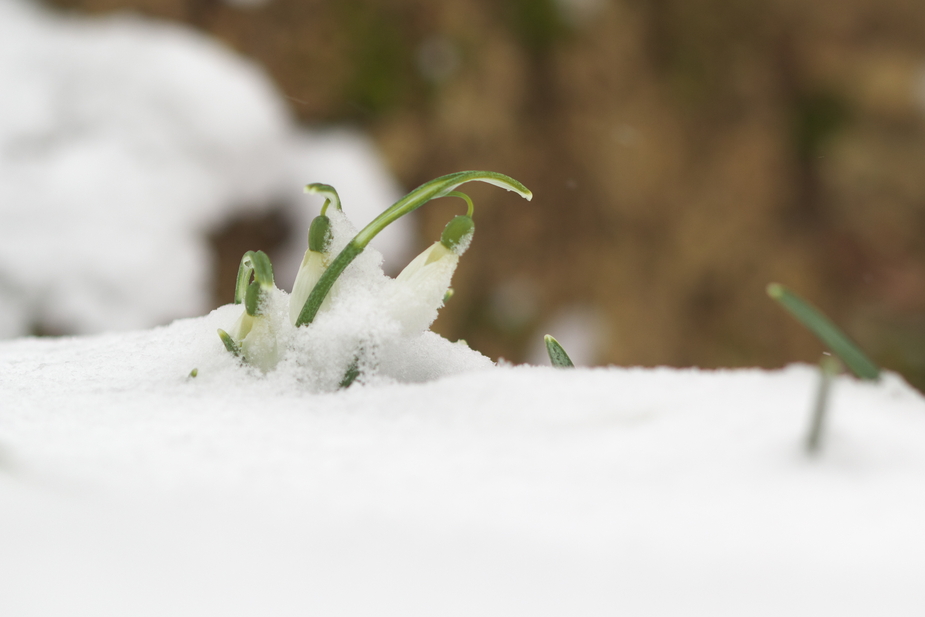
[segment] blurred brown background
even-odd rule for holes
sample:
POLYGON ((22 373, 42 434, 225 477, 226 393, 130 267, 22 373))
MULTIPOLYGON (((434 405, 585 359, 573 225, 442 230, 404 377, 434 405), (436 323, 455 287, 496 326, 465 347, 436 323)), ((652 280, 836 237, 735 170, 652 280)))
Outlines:
MULTIPOLYGON (((925 387, 925 103, 925 7, 915 0, 767 0, 308 0, 273 0, 254 6, 211 0, 56 0, 58 6, 95 13, 126 9, 194 25, 265 65, 306 123, 358 123, 373 135, 399 180, 408 188, 445 173, 467 169, 499 170, 524 182, 536 195, 531 204, 491 187, 468 187, 475 201, 478 233, 454 280, 456 294, 434 327, 450 338, 461 337, 487 355, 521 362, 553 316, 574 306, 601 323, 599 363, 722 366, 778 366, 794 360, 816 361, 822 347, 764 295, 765 284, 776 280, 794 288, 828 312, 881 363, 925 387)), ((432 241, 460 204, 424 208, 422 247, 432 241)), ((233 272, 241 252, 228 251, 233 272)))

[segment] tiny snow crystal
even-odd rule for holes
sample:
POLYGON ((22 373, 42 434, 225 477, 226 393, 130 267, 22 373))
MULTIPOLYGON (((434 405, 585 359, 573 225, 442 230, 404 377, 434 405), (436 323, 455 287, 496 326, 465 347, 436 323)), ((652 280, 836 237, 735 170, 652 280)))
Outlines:
MULTIPOLYGON (((472 200, 454 189, 469 181, 482 181, 512 191, 529 200, 533 194, 518 181, 496 172, 466 171, 437 178, 408 193, 356 234, 344 216, 337 190, 325 184, 309 184, 305 191, 326 197, 320 215, 313 220, 308 233, 308 245, 285 309, 280 309, 286 294, 275 287, 271 260, 261 251, 248 251, 240 263, 234 303, 244 305, 244 311, 228 332, 219 329, 219 335, 227 350, 264 373, 274 370, 289 355, 289 363, 323 375, 333 368, 340 376, 334 383, 329 378, 325 383, 346 387, 362 376, 375 374, 383 363, 393 367, 392 372, 407 375, 433 374, 433 370, 413 367, 414 350, 433 350, 433 335, 428 330, 450 292, 450 283, 458 261, 471 242, 474 230, 472 200), (431 200, 450 195, 466 200, 468 212, 449 221, 440 239, 421 253, 394 279, 385 277, 378 265, 360 264, 348 271, 348 267, 361 256, 371 239, 392 223, 431 200), (328 330, 327 335, 302 336, 313 330, 328 330), (329 217, 327 207, 336 205, 329 217)), ((447 358, 459 353, 459 344, 445 348, 447 358)))

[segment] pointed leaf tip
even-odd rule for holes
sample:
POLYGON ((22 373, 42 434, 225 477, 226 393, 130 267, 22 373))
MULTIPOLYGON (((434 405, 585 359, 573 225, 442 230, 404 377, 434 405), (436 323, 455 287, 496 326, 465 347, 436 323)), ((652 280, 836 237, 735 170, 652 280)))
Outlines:
POLYGON ((227 350, 231 353, 236 356, 240 356, 240 349, 239 347, 228 333, 222 329, 218 329, 218 334, 224 345, 227 350))
POLYGON ((551 364, 555 367, 560 368, 574 368, 574 364, 559 342, 553 337, 547 334, 544 338, 551 364))

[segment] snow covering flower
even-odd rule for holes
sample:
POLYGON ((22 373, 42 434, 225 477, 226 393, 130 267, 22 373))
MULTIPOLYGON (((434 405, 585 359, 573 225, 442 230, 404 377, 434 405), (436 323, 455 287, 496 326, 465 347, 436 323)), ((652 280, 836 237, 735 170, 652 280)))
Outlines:
POLYGON ((280 356, 276 333, 271 319, 263 313, 252 315, 245 310, 231 330, 230 335, 240 351, 240 355, 244 357, 248 363, 266 372, 275 368, 280 356))

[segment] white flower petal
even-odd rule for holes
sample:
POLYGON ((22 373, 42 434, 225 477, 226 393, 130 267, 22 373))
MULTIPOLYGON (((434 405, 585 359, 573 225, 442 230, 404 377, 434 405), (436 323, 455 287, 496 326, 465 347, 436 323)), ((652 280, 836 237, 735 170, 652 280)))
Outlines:
POLYGON ((415 258, 396 278, 390 302, 390 312, 401 323, 404 334, 414 334, 426 331, 436 318, 438 310, 443 306, 444 298, 459 260, 459 256, 445 247, 439 241, 430 247, 415 258))
MULTIPOLYGON (((319 252, 306 250, 303 260, 294 283, 289 305, 290 322, 294 325, 301 311, 311 292, 326 269, 326 256, 319 252)), ((329 302, 331 295, 330 292, 321 307, 325 307, 329 302)))

